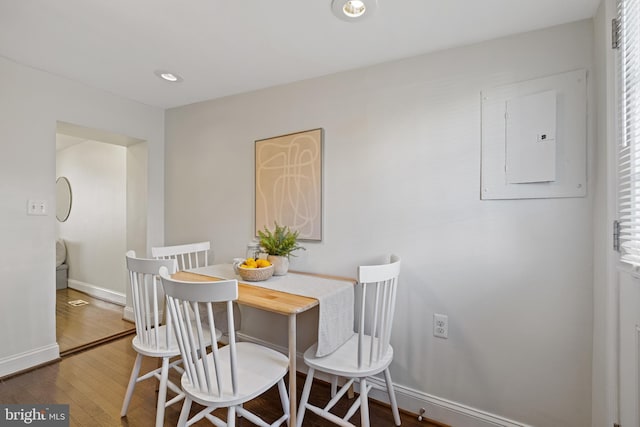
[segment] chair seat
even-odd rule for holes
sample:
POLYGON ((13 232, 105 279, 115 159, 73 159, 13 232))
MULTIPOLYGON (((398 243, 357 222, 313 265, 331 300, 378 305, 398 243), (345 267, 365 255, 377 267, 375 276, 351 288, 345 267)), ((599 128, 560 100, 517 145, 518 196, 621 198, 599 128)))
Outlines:
MULTIPOLYGON (((145 344, 137 334, 133 339, 132 346, 137 352, 143 355, 151 357, 172 357, 180 354, 180 350, 175 336, 171 336, 170 345, 167 344, 167 339, 166 326, 164 325, 158 328, 158 336, 160 340, 160 345, 156 347, 155 336, 154 332, 151 335, 151 340, 145 344)), ((211 342, 209 329, 203 328, 203 332, 205 332, 205 338, 207 341, 207 345, 211 345, 211 342)), ((220 331, 216 329, 216 338, 219 339, 222 335, 220 331)))
MULTIPOLYGON (((357 362, 358 336, 356 333, 351 338, 331 354, 323 357, 316 357, 317 344, 315 344, 304 352, 304 360, 308 367, 334 375, 359 378, 374 375, 382 371, 388 367, 393 358, 393 348, 389 345, 386 350, 385 354, 378 360, 373 362, 369 366, 369 354, 364 354, 362 367, 358 369, 357 362)), ((363 335, 364 348, 369 348, 371 340, 371 336, 363 335)))
POLYGON ((150 334, 150 340, 147 344, 143 342, 140 336, 136 335, 132 341, 132 346, 137 352, 146 356, 155 357, 169 357, 181 354, 180 353, 179 349, 175 336, 171 336, 171 345, 167 345, 167 337, 166 326, 160 326, 158 329, 158 335, 160 342, 156 349, 155 333, 150 334))
MULTIPOLYGON (((211 394, 200 392, 198 388, 194 387, 189 380, 187 373, 183 374, 181 383, 184 391, 193 400, 204 405, 225 407, 246 402, 260 395, 277 383, 288 372, 289 362, 288 357, 278 352, 256 344, 246 342, 236 343, 237 352, 238 388, 237 396, 233 395, 231 380, 230 363, 231 353, 228 345, 217 350, 221 362, 219 366, 223 369, 221 375, 223 379, 222 396, 216 390, 211 394)), ((216 373, 213 369, 213 356, 210 352, 207 356, 213 382, 215 384, 216 373)))

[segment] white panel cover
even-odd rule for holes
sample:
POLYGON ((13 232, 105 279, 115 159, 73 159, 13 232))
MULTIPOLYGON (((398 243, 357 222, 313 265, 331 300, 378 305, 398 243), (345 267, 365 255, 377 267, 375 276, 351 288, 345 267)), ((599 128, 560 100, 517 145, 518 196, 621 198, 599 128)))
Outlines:
POLYGON ((506 106, 506 171, 508 183, 527 183, 556 181, 556 92, 552 90, 536 94, 512 99, 507 101, 506 106))

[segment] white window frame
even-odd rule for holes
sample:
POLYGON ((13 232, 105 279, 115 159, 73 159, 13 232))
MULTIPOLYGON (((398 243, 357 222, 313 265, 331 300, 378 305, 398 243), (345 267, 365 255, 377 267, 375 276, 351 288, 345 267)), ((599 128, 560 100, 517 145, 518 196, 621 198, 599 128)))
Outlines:
POLYGON ((621 261, 640 268, 640 0, 618 0, 619 40, 620 57, 619 64, 619 128, 618 149, 618 185, 619 232, 621 261))

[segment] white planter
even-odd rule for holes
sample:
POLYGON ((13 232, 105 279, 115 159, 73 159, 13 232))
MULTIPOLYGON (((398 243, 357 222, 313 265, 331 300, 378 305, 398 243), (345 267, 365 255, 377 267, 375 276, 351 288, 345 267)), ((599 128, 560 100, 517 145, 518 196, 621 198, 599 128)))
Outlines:
POLYGON ((274 271, 273 275, 278 276, 287 274, 289 266, 289 258, 284 256, 280 256, 268 255, 267 259, 274 267, 274 271))

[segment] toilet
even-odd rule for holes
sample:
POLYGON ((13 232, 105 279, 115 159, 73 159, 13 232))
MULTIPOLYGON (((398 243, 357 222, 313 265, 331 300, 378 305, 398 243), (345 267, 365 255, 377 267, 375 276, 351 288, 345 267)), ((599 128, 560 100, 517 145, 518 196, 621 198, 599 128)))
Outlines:
POLYGON ((68 276, 68 265, 66 262, 66 257, 67 255, 65 241, 59 238, 56 242, 56 289, 63 289, 67 288, 68 276))

